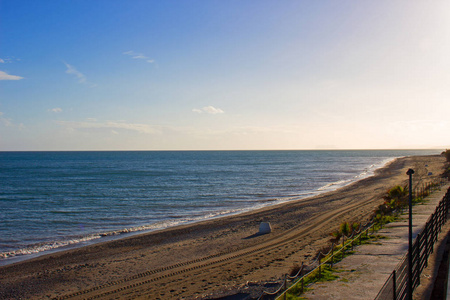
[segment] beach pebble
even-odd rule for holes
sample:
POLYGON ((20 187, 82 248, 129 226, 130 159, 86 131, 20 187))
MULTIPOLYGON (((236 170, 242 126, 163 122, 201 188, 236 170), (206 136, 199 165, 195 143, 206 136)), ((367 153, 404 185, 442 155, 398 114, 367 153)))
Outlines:
POLYGON ((261 222, 259 228, 259 234, 264 234, 271 233, 272 229, 270 223, 268 222, 261 222))

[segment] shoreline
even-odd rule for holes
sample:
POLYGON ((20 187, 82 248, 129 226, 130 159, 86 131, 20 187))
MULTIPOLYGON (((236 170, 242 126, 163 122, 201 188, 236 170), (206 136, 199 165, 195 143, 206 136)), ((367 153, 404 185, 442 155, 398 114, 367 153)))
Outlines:
POLYGON ((63 240, 44 242, 8 252, 4 252, 0 253, 0 267, 30 260, 46 255, 54 254, 59 252, 72 250, 89 246, 101 243, 110 242, 143 234, 147 234, 166 230, 180 226, 188 226, 207 221, 255 212, 259 210, 302 200, 318 196, 325 193, 333 192, 362 180, 375 176, 377 170, 384 168, 389 164, 398 159, 406 157, 407 156, 388 158, 377 164, 371 164, 364 169, 357 175, 350 179, 337 181, 328 183, 314 190, 305 191, 303 195, 289 196, 285 196, 274 199, 265 200, 266 204, 258 203, 256 207, 244 207, 235 209, 231 212, 227 211, 219 211, 215 212, 213 217, 201 216, 191 220, 181 221, 174 225, 169 225, 176 222, 171 219, 151 224, 116 230, 69 237, 63 240))
POLYGON ((426 181, 441 174, 445 159, 439 155, 400 158, 377 170, 373 176, 357 181, 337 190, 304 199, 278 204, 251 212, 230 216, 133 236, 42 256, 29 260, 0 267, 0 298, 56 298, 68 295, 75 299, 112 294, 122 299, 145 298, 160 299, 173 298, 200 299, 220 295, 243 289, 242 283, 251 282, 263 287, 264 283, 282 277, 293 265, 312 260, 318 251, 329 245, 329 233, 338 227, 342 221, 366 221, 376 207, 384 201, 382 197, 386 190, 397 184, 403 185, 407 182, 406 169, 413 167, 416 171, 416 182, 426 181), (270 221, 273 233, 258 236, 258 227, 261 221, 270 221))

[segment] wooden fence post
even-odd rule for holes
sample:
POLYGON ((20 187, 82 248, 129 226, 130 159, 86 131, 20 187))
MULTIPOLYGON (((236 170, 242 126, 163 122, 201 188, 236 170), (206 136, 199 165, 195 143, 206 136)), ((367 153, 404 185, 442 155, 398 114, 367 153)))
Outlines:
POLYGON ((331 269, 333 268, 333 264, 334 252, 334 242, 331 249, 331 255, 330 259, 331 263, 331 269))
POLYGON ((319 260, 318 258, 319 266, 319 278, 321 278, 321 253, 319 253, 319 260))
MULTIPOLYGON (((425 254, 427 258, 428 256, 428 251, 429 253, 428 244, 428 222, 427 222, 424 228, 424 229, 423 233, 424 231, 425 243, 424 247, 425 249, 425 254)), ((429 266, 428 265, 428 260, 426 257, 425 263, 425 267, 429 266)))
POLYGON ((396 284, 397 286, 396 281, 396 271, 394 268, 393 275, 393 300, 396 300, 397 299, 397 295, 396 290, 397 289, 396 284))

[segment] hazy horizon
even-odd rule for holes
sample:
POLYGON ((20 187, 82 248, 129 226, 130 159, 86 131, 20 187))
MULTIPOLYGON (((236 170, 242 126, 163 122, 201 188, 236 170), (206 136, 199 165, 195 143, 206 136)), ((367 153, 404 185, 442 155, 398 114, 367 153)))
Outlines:
POLYGON ((252 151, 256 152, 261 151, 306 151, 304 152, 313 151, 343 151, 341 152, 350 151, 414 151, 445 151, 447 148, 422 148, 420 149, 216 149, 212 150, 198 149, 187 149, 177 150, 171 149, 149 150, 125 150, 121 149, 109 150, 51 150, 0 150, 0 153, 5 152, 222 152, 239 152, 252 151))
POLYGON ((430 3, 390 1, 325 1, 315 2, 293 1, 93 1, 56 1, 4 0, 0 5, 0 151, 54 151, 287 150, 450 149, 450 100, 450 2, 441 0, 430 3))

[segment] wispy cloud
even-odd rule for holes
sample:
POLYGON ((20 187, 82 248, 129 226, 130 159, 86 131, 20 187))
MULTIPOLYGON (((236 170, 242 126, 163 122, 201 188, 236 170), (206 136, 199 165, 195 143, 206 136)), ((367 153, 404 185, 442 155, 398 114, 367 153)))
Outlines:
POLYGON ((73 75, 77 78, 79 83, 86 83, 86 76, 75 68, 75 67, 69 64, 64 62, 64 63, 67 68, 66 73, 72 75, 73 75))
POLYGON ((47 110, 50 112, 56 113, 60 113, 64 110, 62 108, 56 107, 58 108, 54 108, 47 110))
POLYGON ((213 107, 214 106, 207 106, 200 109, 196 108, 192 109, 193 112, 200 113, 217 114, 221 114, 225 112, 222 109, 213 107))
POLYGON ((90 87, 95 87, 98 85, 89 82, 84 74, 76 69, 75 67, 65 62, 63 62, 67 68, 65 72, 70 75, 74 76, 78 81, 79 83, 88 85, 90 87))
POLYGON ((154 59, 151 59, 147 56, 141 53, 138 53, 130 50, 130 51, 123 52, 123 54, 129 56, 134 59, 139 59, 144 60, 148 63, 153 63, 155 62, 154 59))
POLYGON ((5 114, 2 112, 0 112, 0 124, 2 124, 7 127, 9 127, 13 125, 11 121, 11 119, 9 119, 3 116, 5 114))
POLYGON ((2 71, 0 71, 0 80, 19 80, 23 79, 23 77, 14 75, 7 74, 6 72, 2 71))
POLYGON ((59 121, 55 122, 60 125, 73 130, 78 129, 108 129, 115 134, 120 133, 116 130, 124 130, 133 131, 145 134, 161 134, 160 126, 154 126, 146 124, 142 124, 121 122, 110 121, 106 122, 95 122, 91 121, 83 122, 59 121))
POLYGON ((8 57, 4 58, 0 58, 0 63, 4 64, 8 63, 12 63, 17 61, 21 61, 21 59, 13 57, 8 57))
POLYGON ((2 125, 6 127, 18 128, 20 130, 25 129, 25 125, 22 123, 17 124, 13 123, 11 118, 9 118, 5 117, 3 112, 0 112, 0 126, 2 125))

